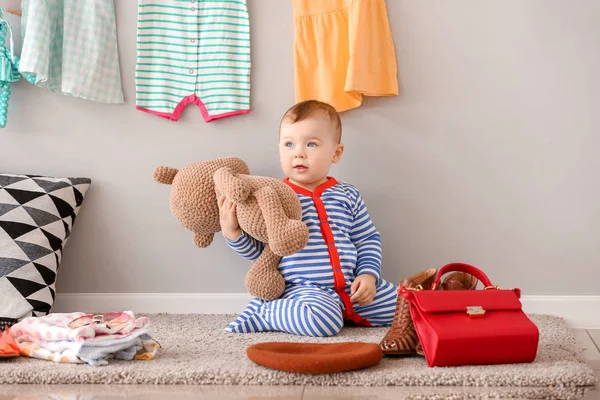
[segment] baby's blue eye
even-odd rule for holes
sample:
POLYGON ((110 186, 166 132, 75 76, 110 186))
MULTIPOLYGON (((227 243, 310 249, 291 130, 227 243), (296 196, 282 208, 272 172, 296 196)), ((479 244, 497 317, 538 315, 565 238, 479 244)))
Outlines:
POLYGON ((315 147, 318 145, 314 142, 309 142, 308 145, 308 147, 315 147))
POLYGON ((285 145, 283 146, 288 147, 293 147, 293 144, 291 142, 287 142, 283 144, 285 145))

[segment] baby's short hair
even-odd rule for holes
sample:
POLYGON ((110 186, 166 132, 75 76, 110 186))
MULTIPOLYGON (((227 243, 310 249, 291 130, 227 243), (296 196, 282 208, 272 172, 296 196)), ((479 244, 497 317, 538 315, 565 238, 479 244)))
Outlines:
POLYGON ((317 112, 321 112, 328 116, 335 129, 338 144, 341 142, 342 127, 341 120, 338 113, 332 105, 316 100, 306 100, 298 103, 288 109, 282 118, 281 123, 287 119, 292 125, 309 117, 317 112))

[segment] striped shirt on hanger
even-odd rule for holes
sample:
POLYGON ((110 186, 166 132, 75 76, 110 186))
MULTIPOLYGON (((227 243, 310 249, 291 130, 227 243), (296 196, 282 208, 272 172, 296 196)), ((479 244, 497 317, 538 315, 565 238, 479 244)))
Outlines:
POLYGON ((250 71, 251 65, 249 17, 245 0, 139 0, 138 7, 136 84, 136 108, 176 122, 187 103, 197 104, 206 122, 217 119, 249 112, 250 106, 250 71))

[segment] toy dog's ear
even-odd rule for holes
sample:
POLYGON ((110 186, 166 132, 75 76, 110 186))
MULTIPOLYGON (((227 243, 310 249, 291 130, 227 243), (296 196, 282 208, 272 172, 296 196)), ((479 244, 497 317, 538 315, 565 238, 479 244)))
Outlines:
POLYGON ((213 234, 201 234, 195 233, 193 238, 194 242, 197 246, 201 248, 205 248, 207 247, 212 243, 214 236, 213 234))
POLYGON ((164 166, 158 166, 154 171, 153 176, 156 181, 163 184, 172 184, 173 181, 178 172, 178 169, 164 166))
POLYGON ((215 172, 213 176, 215 186, 219 192, 230 198, 233 201, 237 203, 245 201, 251 195, 251 185, 243 179, 235 175, 229 167, 222 167, 215 172))

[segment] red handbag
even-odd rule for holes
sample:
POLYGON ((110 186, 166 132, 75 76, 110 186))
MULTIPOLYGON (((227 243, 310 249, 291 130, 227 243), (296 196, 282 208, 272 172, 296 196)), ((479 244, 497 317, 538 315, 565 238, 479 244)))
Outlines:
POLYGON ((501 290, 492 284, 487 276, 480 270, 470 265, 461 263, 452 263, 445 266, 438 271, 430 290, 415 289, 402 286, 398 290, 410 303, 410 313, 427 362, 429 367, 446 366, 500 364, 532 362, 536 356, 539 338, 538 327, 523 313, 520 299, 520 289, 501 290), (466 272, 478 278, 485 286, 484 290, 435 290, 440 284, 440 278, 446 273, 453 271, 466 272))

